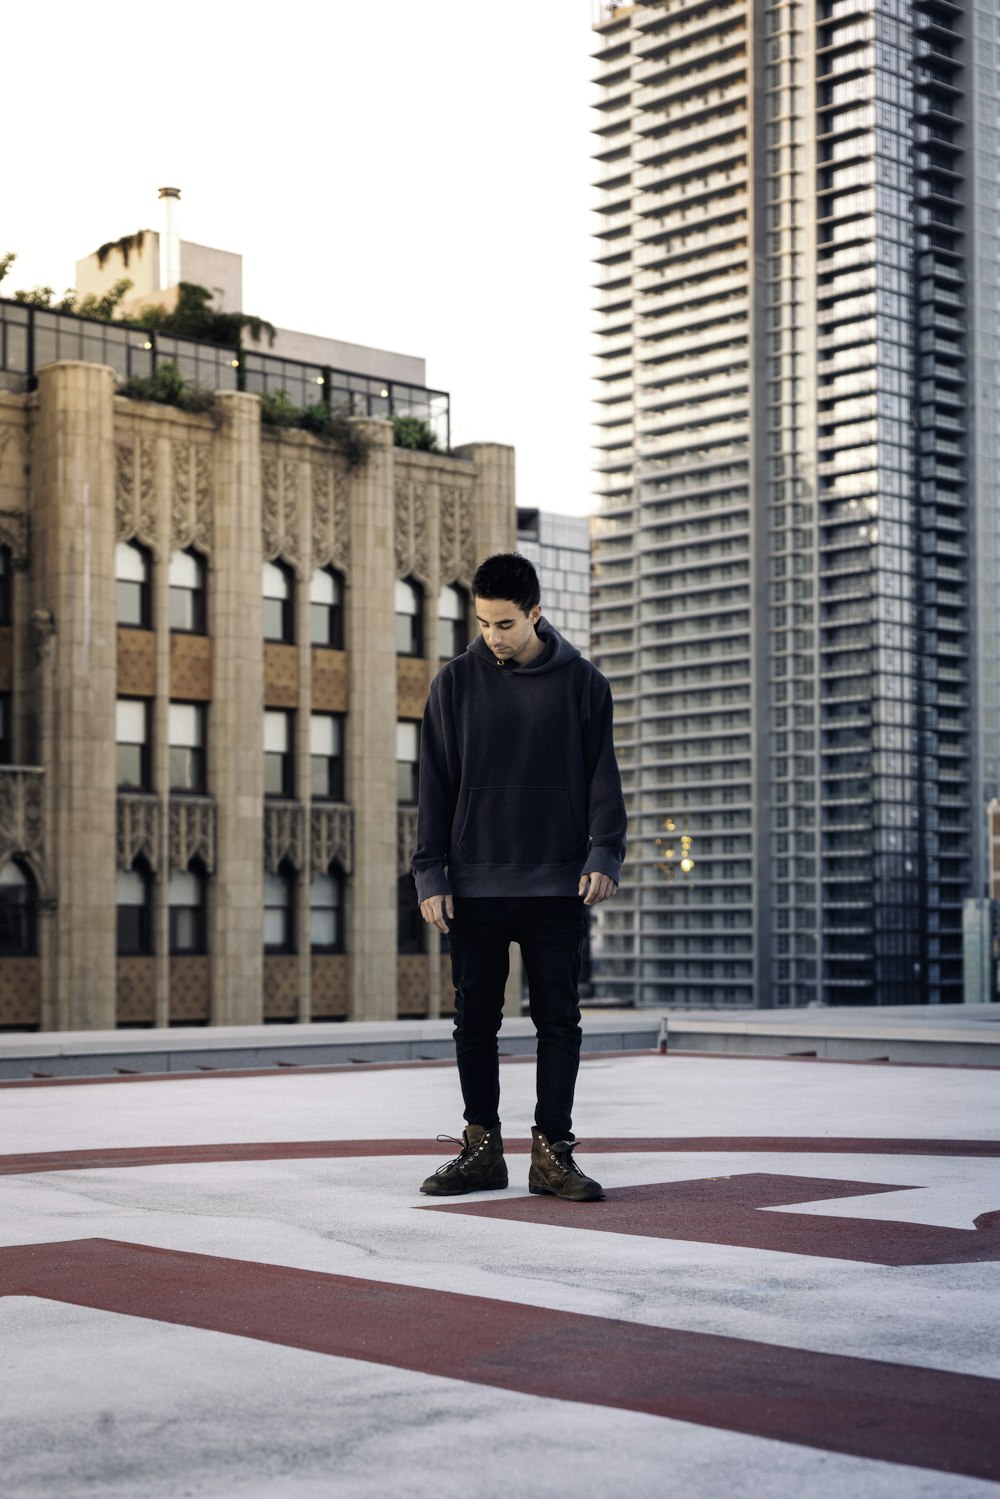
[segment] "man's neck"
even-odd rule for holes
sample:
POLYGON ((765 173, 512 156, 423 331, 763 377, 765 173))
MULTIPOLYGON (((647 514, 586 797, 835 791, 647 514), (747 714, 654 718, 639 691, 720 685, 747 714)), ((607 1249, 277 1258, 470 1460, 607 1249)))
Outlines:
POLYGON ((515 665, 522 667, 528 664, 536 658, 544 648, 543 644, 535 629, 523 650, 512 658, 515 665))

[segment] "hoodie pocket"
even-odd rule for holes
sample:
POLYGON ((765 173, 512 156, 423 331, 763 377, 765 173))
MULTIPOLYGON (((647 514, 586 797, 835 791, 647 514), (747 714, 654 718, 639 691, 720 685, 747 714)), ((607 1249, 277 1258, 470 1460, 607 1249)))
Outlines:
POLYGON ((472 787, 458 845, 468 864, 504 864, 527 865, 554 863, 566 864, 582 851, 580 836, 574 824, 568 794, 565 787, 472 787))

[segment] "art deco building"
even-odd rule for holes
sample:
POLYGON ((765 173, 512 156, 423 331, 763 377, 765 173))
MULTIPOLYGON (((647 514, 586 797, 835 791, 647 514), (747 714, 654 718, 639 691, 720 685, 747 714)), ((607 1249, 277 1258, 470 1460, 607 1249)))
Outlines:
POLYGON ((962 897, 986 894, 985 808, 1000 780, 1000 143, 1000 15, 986 0, 657 0, 605 9, 596 27, 599 66, 601 507, 594 540, 594 659, 614 684, 633 840, 625 887, 603 918, 602 988, 622 998, 693 1005, 948 1002, 962 999, 962 897))
MULTIPOLYGON (((39 1029, 435 1015, 452 1007, 436 936, 419 920, 408 864, 414 836, 418 729, 431 674, 469 640, 469 584, 480 557, 514 545, 513 452, 487 443, 444 454, 394 448, 389 421, 351 418, 371 449, 352 469, 344 449, 325 437, 262 425, 258 395, 222 388, 209 415, 127 399, 115 391, 133 353, 136 331, 0 302, 0 524, 0 1026, 39 1029)), ((171 341, 170 356, 193 363, 214 386, 232 384, 232 352, 171 341)), ((139 359, 156 347, 139 335, 139 359)))

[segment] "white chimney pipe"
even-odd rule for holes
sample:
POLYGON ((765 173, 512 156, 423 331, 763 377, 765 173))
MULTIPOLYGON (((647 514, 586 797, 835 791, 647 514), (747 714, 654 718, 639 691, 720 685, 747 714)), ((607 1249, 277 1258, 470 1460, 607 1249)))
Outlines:
POLYGON ((180 189, 173 187, 160 187, 158 196, 164 205, 164 226, 160 238, 160 256, 159 277, 161 290, 166 290, 177 286, 180 280, 180 244, 177 214, 177 205, 180 199, 180 189))

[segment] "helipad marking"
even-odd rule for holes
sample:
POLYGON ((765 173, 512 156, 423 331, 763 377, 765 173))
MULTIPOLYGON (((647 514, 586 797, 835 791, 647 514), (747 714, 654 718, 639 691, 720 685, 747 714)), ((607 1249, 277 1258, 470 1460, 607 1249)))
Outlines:
POLYGON ((0 1248, 0 1294, 38 1297, 557 1399, 629 1410, 850 1455, 992 1480, 1000 1480, 1000 1380, 551 1310, 506 1301, 100 1239, 0 1248))

